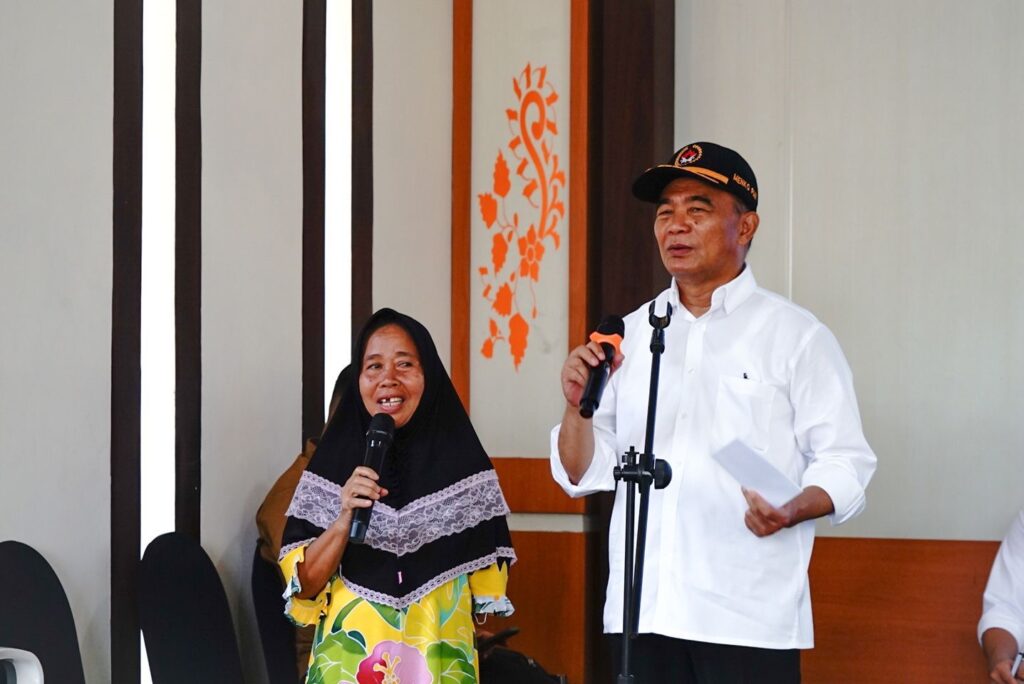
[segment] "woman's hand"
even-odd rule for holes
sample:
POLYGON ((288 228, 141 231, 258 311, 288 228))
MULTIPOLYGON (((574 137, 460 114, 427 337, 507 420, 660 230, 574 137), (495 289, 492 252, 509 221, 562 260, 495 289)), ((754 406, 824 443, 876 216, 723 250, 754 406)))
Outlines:
POLYGON ((372 503, 387 495, 388 491, 377 484, 379 475, 369 467, 359 466, 354 471, 341 490, 341 511, 335 523, 310 544, 305 553, 304 561, 298 565, 297 570, 302 590, 297 596, 305 600, 314 597, 321 591, 337 568, 346 547, 355 510, 370 507, 372 503))
POLYGON ((341 511, 335 525, 347 533, 350 528, 355 509, 370 507, 376 501, 388 494, 388 490, 378 485, 379 475, 373 470, 366 466, 359 466, 354 471, 341 490, 341 511))

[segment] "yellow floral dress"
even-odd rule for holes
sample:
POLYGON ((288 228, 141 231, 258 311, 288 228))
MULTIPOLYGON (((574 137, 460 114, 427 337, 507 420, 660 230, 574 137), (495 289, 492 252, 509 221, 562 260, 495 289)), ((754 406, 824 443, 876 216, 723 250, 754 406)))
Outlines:
POLYGON ((280 563, 288 583, 286 615, 298 625, 317 625, 311 653, 307 684, 476 684, 478 680, 478 661, 474 641, 474 614, 511 614, 513 608, 505 595, 508 567, 497 563, 475 572, 459 575, 402 610, 356 596, 336 573, 316 598, 305 600, 296 595, 301 591, 296 568, 304 559, 305 545, 285 554, 280 563))

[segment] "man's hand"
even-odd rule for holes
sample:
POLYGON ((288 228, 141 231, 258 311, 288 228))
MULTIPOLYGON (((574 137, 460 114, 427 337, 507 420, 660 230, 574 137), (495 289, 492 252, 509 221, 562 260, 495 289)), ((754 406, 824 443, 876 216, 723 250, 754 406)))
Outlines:
MULTIPOLYGON (((594 451, 594 440, 592 419, 582 417, 578 409, 591 370, 606 358, 600 344, 591 341, 584 345, 578 346, 569 353, 561 372, 561 382, 563 393, 567 402, 560 428, 558 440, 558 448, 560 459, 571 483, 578 484, 590 466, 594 451)), ((610 364, 612 373, 622 364, 624 357, 621 353, 617 353, 610 364)))
POLYGON ((777 508, 768 503, 762 496, 755 491, 741 488, 749 507, 744 517, 744 521, 749 530, 759 537, 769 536, 781 529, 791 526, 790 515, 782 508, 777 508))
MULTIPOLYGON (((591 370, 605 360, 605 354, 600 344, 592 341, 577 347, 571 351, 563 365, 561 376, 561 382, 563 393, 569 406, 578 409, 581 398, 591 370)), ((611 371, 614 372, 622 363, 624 356, 618 352, 611 361, 611 371)))
POLYGON ((1012 659, 1005 659, 997 663, 989 673, 990 681, 995 684, 1018 684, 1023 680, 1019 678, 1015 678, 1011 672, 1012 659))
POLYGON ((997 684, 1020 684, 1024 679, 1024 666, 1019 667, 1016 673, 1012 672, 1012 666, 1019 647, 1015 637, 1008 631, 999 627, 990 627, 982 634, 982 647, 988 662, 990 682, 997 684))
POLYGON ((824 516, 834 511, 834 505, 828 494, 818 486, 809 486, 798 495, 781 507, 773 507, 757 491, 741 488, 749 507, 743 520, 752 533, 759 537, 769 536, 781 529, 791 527, 804 521, 824 516))

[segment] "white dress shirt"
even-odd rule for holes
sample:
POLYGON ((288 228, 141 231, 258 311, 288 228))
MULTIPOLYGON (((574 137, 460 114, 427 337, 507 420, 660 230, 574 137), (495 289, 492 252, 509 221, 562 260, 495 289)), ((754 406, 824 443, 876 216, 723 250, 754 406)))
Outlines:
MULTIPOLYGON (((655 456, 669 462, 674 475, 668 488, 651 491, 647 547, 639 631, 707 642, 771 648, 812 648, 813 632, 807 570, 813 544, 813 520, 759 539, 743 523, 747 506, 739 484, 711 456, 734 438, 746 443, 800 487, 816 485, 827 491, 834 504, 833 524, 843 523, 864 509, 866 488, 877 462, 863 434, 849 367, 833 334, 811 314, 782 297, 758 287, 748 266, 736 279, 714 291, 710 310, 697 319, 681 305, 675 284, 656 298, 656 315, 663 315, 668 301, 674 309, 661 362, 654 445, 655 456)), ((552 474, 571 497, 615 489, 612 469, 631 445, 643 451, 651 362, 647 304, 626 317, 622 367, 612 376, 594 418, 595 452, 591 465, 577 485, 571 484, 558 456, 559 425, 552 431, 552 474)), ((622 632, 625 485, 616 494, 609 537, 610 572, 604 615, 605 632, 622 632)))
POLYGON ((978 626, 978 637, 980 642, 983 633, 988 629, 997 627, 1004 629, 1013 635, 1017 642, 1019 651, 1024 645, 1024 511, 1020 511, 1002 543, 993 565, 983 598, 983 613, 978 626))

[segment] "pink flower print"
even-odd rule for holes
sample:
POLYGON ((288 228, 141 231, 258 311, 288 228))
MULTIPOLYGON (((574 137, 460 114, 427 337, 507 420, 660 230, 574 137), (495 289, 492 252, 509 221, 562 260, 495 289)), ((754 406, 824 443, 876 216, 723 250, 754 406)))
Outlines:
POLYGON ((392 641, 381 641, 359 665, 357 676, 357 684, 430 684, 431 678, 424 656, 414 647, 392 641))

